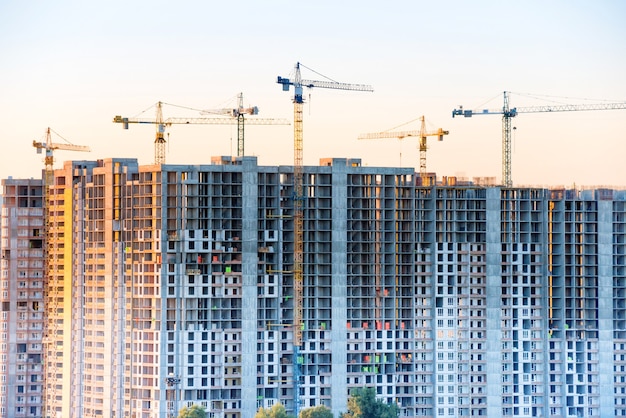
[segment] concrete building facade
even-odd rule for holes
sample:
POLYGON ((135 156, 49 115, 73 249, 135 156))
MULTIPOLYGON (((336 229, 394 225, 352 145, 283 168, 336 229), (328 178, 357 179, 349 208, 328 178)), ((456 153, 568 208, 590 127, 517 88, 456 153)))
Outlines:
POLYGON ((626 191, 597 189, 587 191, 489 187, 465 184, 422 186, 412 169, 362 167, 358 159, 330 159, 304 169, 302 345, 294 350, 292 321, 294 309, 293 167, 258 166, 255 157, 213 159, 213 165, 138 165, 134 158, 67 162, 56 174, 51 196, 51 264, 49 282, 50 344, 46 352, 46 416, 173 417, 182 406, 201 404, 212 418, 247 418, 280 401, 290 412, 325 404, 336 416, 346 411, 350 389, 375 386, 378 399, 399 405, 402 417, 512 416, 607 417, 626 415, 626 191))
POLYGON ((43 188, 41 179, 3 179, 2 183, 3 195, 0 223, 1 254, 0 265, 0 303, 2 307, 0 319, 0 418, 42 417, 43 370, 44 296, 44 257, 43 188))

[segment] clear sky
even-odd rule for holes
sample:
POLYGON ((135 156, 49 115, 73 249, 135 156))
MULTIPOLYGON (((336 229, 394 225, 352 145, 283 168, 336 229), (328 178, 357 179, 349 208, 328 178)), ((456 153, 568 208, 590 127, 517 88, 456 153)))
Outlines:
MULTIPOLYGON (((112 122, 114 115, 154 117, 154 104, 160 101, 199 110, 236 106, 236 94, 243 92, 246 105, 259 106, 259 117, 293 119, 292 90, 287 94, 276 82, 277 76, 290 77, 297 61, 318 72, 302 69, 302 78, 369 84, 375 89, 373 93, 319 89, 306 90, 304 117, 304 163, 315 165, 323 157, 358 157, 365 166, 420 166, 416 138, 357 141, 358 134, 387 130, 425 115, 429 129, 443 128, 451 132, 441 143, 429 137, 428 168, 440 176, 501 177, 501 118, 497 115, 451 118, 454 107, 501 109, 503 91, 512 91, 511 106, 590 103, 589 99, 613 102, 626 101, 626 2, 621 0, 433 1, 208 1, 32 1, 0 0, 0 177, 39 177, 44 164, 32 145, 32 140, 44 140, 47 126, 62 136, 52 140, 90 146, 92 153, 56 151, 56 168, 65 160, 136 156, 142 165, 153 162, 155 125, 131 125, 129 131, 112 122)), ((597 185, 626 186, 626 110, 523 114, 514 119, 512 178, 516 185, 597 185)), ((204 125, 170 127, 166 158, 169 164, 208 164, 211 156, 236 154, 236 127, 204 125)), ((249 126, 246 131, 246 155, 257 155, 261 165, 293 164, 293 126, 249 126)), ((164 106, 164 117, 200 117, 197 111, 164 106)), ((402 129, 420 129, 417 121, 402 129)))

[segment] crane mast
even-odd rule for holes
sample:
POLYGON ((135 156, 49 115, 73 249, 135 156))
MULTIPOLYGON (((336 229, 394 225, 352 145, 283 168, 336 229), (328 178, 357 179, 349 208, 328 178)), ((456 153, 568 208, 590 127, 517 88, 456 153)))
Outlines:
POLYGON ((303 315, 303 210, 304 203, 303 166, 303 87, 311 88, 315 87, 331 89, 362 91, 373 91, 372 87, 368 85, 342 83, 331 81, 303 80, 301 76, 301 62, 296 62, 294 80, 277 76, 277 83, 282 85, 282 91, 289 91, 291 85, 295 88, 293 97, 294 111, 294 175, 293 179, 294 185, 293 199, 294 219, 293 291, 294 295, 293 320, 293 334, 294 356, 293 362, 294 370, 294 408, 295 416, 298 417, 298 410, 299 382, 300 378, 299 351, 302 345, 303 315))
POLYGON ((508 187, 512 187, 513 183, 512 178, 511 153, 512 153, 511 140, 511 118, 516 115, 511 113, 509 102, 509 97, 506 91, 503 95, 502 126, 502 175, 503 183, 508 187))
POLYGON ((239 102, 237 111, 236 109, 237 119, 237 131, 238 135, 237 146, 237 157, 244 157, 244 136, 245 118, 245 114, 250 114, 254 115, 258 114, 258 109, 256 106, 249 108, 244 108, 243 101, 243 93, 240 93, 238 97, 239 102))
POLYGON ((498 114, 502 115, 502 184, 506 187, 513 187, 512 173, 511 150, 511 119, 515 117, 520 113, 564 112, 569 111, 615 110, 622 109, 626 109, 626 102, 586 104, 546 105, 534 106, 515 108, 511 108, 509 103, 510 99, 510 92, 504 91, 503 96, 503 106, 501 110, 494 110, 484 109, 479 111, 469 110, 465 110, 462 106, 452 111, 452 117, 458 116, 471 117, 475 115, 485 115, 498 114))
POLYGON ((154 144, 155 148, 154 150, 155 154, 155 164, 165 164, 165 146, 166 142, 164 138, 165 126, 163 120, 162 106, 162 102, 158 101, 156 109, 156 135, 154 144))
MULTIPOLYGON (((43 248, 44 264, 44 311, 43 315, 44 333, 43 343, 44 347, 44 367, 52 366, 56 369, 49 372, 56 375, 58 361, 48 361, 51 352, 57 352, 56 346, 59 336, 59 324, 60 314, 56 303, 50 303, 50 293, 58 292, 64 283, 60 283, 58 273, 52 270, 58 268, 56 261, 52 258, 58 254, 58 241, 51 236, 50 198, 51 194, 50 190, 54 183, 54 150, 64 150, 90 152, 90 147, 64 143, 52 143, 52 130, 49 126, 46 131, 46 137, 45 142, 32 141, 38 153, 45 151, 43 180, 44 208, 44 244, 43 248)), ((44 385, 43 409, 47 414, 46 407, 47 399, 54 398, 57 388, 53 385, 44 385)))

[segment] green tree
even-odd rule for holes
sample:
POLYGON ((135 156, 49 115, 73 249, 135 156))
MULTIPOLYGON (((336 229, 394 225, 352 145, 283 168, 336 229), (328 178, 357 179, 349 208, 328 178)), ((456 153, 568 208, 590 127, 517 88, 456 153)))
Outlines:
POLYGON ((323 405, 317 406, 304 409, 300 412, 299 418, 333 418, 333 415, 330 409, 323 405))
POLYGON ((270 408, 265 408, 261 407, 256 413, 254 418, 292 418, 286 411, 284 406, 280 403, 276 403, 270 408))
POLYGON ((206 412, 204 408, 198 405, 194 404, 193 406, 189 407, 184 407, 179 411, 178 418, 206 418, 206 412))
POLYGON ((351 397, 348 400, 348 412, 341 414, 341 418, 397 418, 399 414, 399 407, 395 404, 387 404, 376 398, 376 393, 374 388, 357 388, 351 393, 351 397))

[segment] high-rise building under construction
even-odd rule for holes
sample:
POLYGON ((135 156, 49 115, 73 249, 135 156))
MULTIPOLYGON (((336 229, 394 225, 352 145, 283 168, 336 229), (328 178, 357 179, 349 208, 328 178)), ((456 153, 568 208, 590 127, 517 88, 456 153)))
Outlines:
POLYGON ((0 218, 1 233, 0 286, 0 302, 2 309, 0 320, 0 417, 7 418, 42 417, 43 370, 42 366, 43 350, 42 346, 44 327, 44 212, 43 184, 41 179, 2 179, 3 193, 2 210, 0 218))
POLYGON ((380 400, 398 405, 402 417, 510 416, 612 417, 626 414, 626 190, 567 190, 484 186, 468 183, 424 186, 411 168, 363 167, 358 159, 329 159, 303 169, 302 234, 302 344, 294 348, 294 211, 293 166, 259 166, 255 157, 223 157, 208 165, 139 165, 135 159, 66 162, 56 173, 50 196, 49 240, 48 315, 44 405, 46 417, 170 417, 185 405, 201 404, 212 418, 250 418, 260 408, 280 402, 291 412, 325 404, 336 416, 347 410, 350 389, 373 386, 380 400))

